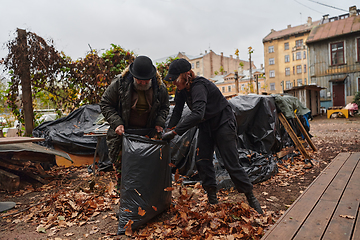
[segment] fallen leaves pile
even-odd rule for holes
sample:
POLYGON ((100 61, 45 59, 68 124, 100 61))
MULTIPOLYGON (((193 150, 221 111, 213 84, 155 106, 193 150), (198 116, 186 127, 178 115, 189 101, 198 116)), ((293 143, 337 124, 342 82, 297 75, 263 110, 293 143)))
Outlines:
MULTIPOLYGON (((245 202, 228 201, 228 191, 220 191, 219 196, 220 204, 210 206, 207 202, 207 196, 199 183, 194 186, 183 186, 179 175, 177 172, 172 190, 173 194, 172 203, 169 210, 152 220, 146 225, 135 231, 131 229, 131 221, 127 223, 126 235, 133 238, 142 239, 260 239, 264 234, 264 230, 275 222, 270 211, 261 216, 245 202)), ((119 205, 119 199, 110 176, 106 173, 100 172, 104 176, 98 176, 92 189, 89 184, 93 178, 92 174, 87 173, 87 167, 78 168, 53 168, 49 174, 61 177, 47 185, 35 190, 30 187, 14 194, 23 195, 33 192, 41 192, 41 196, 25 211, 12 210, 0 216, 8 215, 7 220, 16 223, 20 222, 35 223, 37 232, 45 233, 50 237, 56 236, 61 229, 65 229, 72 226, 81 227, 87 224, 98 223, 103 219, 99 216, 101 212, 112 211, 109 215, 114 221, 114 225, 118 225, 112 206, 119 205), (70 177, 71 172, 76 178, 70 177)), ((270 184, 275 183, 280 186, 287 186, 293 177, 298 177, 304 174, 304 162, 301 155, 287 160, 283 160, 283 164, 278 164, 279 173, 261 184, 270 184)), ((94 225, 93 229, 87 233, 85 237, 100 231, 98 227, 94 225)), ((70 237, 74 233, 66 233, 65 237, 70 237)))
POLYGON ((131 229, 132 220, 127 223, 125 234, 138 239, 260 239, 264 232, 264 228, 273 222, 271 216, 261 215, 259 214, 247 204, 243 202, 227 202, 228 191, 219 191, 220 204, 209 205, 203 189, 199 182, 191 187, 187 187, 182 184, 182 179, 177 171, 175 175, 175 183, 173 183, 173 195, 172 204, 168 212, 159 219, 152 221, 145 226, 134 232, 131 229))
MULTIPOLYGON (((6 218, 8 222, 17 223, 23 222, 32 223, 38 223, 36 230, 42 233, 50 232, 49 236, 55 235, 61 228, 65 228, 73 226, 80 226, 91 223, 101 212, 112 211, 112 204, 118 204, 119 200, 118 194, 115 192, 114 183, 111 181, 106 183, 101 181, 107 176, 97 177, 95 185, 91 191, 89 185, 89 179, 94 178, 87 172, 87 168, 79 168, 73 167, 68 169, 62 168, 56 168, 48 172, 55 176, 62 176, 60 180, 56 180, 38 189, 33 189, 32 187, 16 192, 15 195, 25 195, 31 192, 41 192, 42 196, 38 198, 28 207, 22 210, 14 209, 0 215, 1 217, 6 218), (68 184, 60 183, 65 180, 69 172, 71 172, 81 179, 79 184, 74 187, 70 179, 68 184), (47 192, 56 189, 51 193, 47 192), (15 218, 13 221, 10 217, 15 218)), ((111 217, 117 220, 114 212, 111 217)), ((99 231, 95 229, 92 234, 99 231)))
POLYGON ((198 182, 193 188, 188 188, 178 185, 177 189, 178 193, 173 197, 173 203, 166 214, 170 217, 162 221, 153 221, 147 224, 147 226, 132 233, 130 221, 126 230, 126 235, 134 237, 137 239, 260 239, 264 233, 263 229, 273 222, 271 216, 260 215, 247 204, 243 202, 239 203, 224 202, 214 205, 208 205, 206 195, 204 196, 203 190, 198 182))

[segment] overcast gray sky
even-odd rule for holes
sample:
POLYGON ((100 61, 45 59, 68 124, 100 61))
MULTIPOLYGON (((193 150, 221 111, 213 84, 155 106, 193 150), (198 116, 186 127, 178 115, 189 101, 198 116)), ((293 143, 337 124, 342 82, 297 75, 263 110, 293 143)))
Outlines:
POLYGON ((109 49, 111 43, 117 44, 126 49, 134 51, 138 55, 146 55, 154 60, 175 54, 181 51, 191 55, 197 55, 206 50, 212 49, 216 54, 223 52, 225 56, 234 55, 235 49, 239 49, 241 59, 248 60, 247 47, 252 46, 254 50, 252 59, 257 67, 264 62, 264 58, 262 39, 273 29, 278 30, 285 29, 289 23, 294 26, 306 23, 308 16, 312 17, 313 21, 321 19, 322 15, 329 14, 335 16, 348 12, 349 7, 357 4, 360 9, 360 2, 352 0, 317 0, 317 2, 332 6, 343 10, 339 10, 321 5, 311 0, 254 0, 250 1, 238 0, 97 0, 0 0, 0 42, 1 46, 0 58, 4 58, 7 52, 3 44, 13 38, 17 28, 26 29, 46 39, 50 38, 54 40, 57 49, 64 52, 74 60, 84 57, 89 50, 89 43, 94 50, 109 49))

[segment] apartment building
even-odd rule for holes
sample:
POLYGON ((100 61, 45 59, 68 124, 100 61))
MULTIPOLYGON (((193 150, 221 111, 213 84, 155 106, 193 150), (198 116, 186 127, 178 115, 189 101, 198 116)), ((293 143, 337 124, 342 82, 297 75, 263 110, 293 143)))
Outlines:
POLYGON ((307 23, 305 24, 293 27, 289 24, 286 29, 275 31, 273 28, 270 33, 263 39, 264 51, 265 75, 266 75, 267 87, 266 91, 271 94, 282 93, 287 89, 291 89, 292 87, 305 85, 309 84, 308 75, 308 50, 305 43, 311 30, 314 26, 318 25, 320 21, 313 22, 311 17, 308 17, 307 23))
MULTIPOLYGON (((231 54, 229 57, 223 55, 223 51, 222 53, 218 54, 211 50, 209 51, 205 50, 205 54, 201 53, 200 55, 194 56, 189 55, 184 52, 179 52, 175 57, 187 59, 192 65, 192 69, 196 75, 204 77, 208 79, 216 76, 217 75, 226 75, 232 72, 237 71, 242 62, 244 69, 249 69, 250 65, 249 61, 239 59, 239 57, 234 58, 231 54)), ((253 62, 252 63, 252 68, 256 68, 253 62)))
POLYGON ((360 10, 355 6, 351 6, 348 13, 333 17, 329 17, 328 15, 324 15, 319 25, 313 28, 306 42, 309 50, 309 74, 311 82, 324 88, 320 92, 320 96, 321 106, 326 108, 336 106, 345 106, 353 101, 357 91, 360 91, 360 10))

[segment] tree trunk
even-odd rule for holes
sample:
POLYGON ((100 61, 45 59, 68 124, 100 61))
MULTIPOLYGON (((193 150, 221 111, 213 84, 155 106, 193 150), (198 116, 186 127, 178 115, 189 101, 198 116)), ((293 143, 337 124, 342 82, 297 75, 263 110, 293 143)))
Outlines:
POLYGON ((21 64, 21 77, 20 75, 22 90, 22 101, 24 114, 25 128, 25 136, 31 136, 33 128, 33 116, 32 95, 31 91, 30 68, 30 64, 28 58, 27 43, 26 30, 18 29, 17 28, 18 36, 18 41, 20 45, 23 50, 23 52, 21 64))

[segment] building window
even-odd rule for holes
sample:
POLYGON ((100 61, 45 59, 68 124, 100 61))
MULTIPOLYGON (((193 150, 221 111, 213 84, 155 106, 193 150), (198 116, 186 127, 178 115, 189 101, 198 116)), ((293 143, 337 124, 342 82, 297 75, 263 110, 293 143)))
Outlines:
POLYGON ((331 65, 335 65, 344 64, 344 42, 340 42, 336 43, 332 43, 330 48, 331 50, 331 65))
MULTIPOLYGON (((357 38, 357 61, 360 62, 360 38, 357 38)), ((360 92, 360 89, 359 90, 360 92)))
POLYGON ((269 77, 271 78, 275 77, 275 70, 271 70, 270 72, 269 70, 269 77))
POLYGON ((198 73, 195 75, 200 76, 200 72, 196 72, 198 73))
POLYGON ((275 83, 270 83, 270 91, 275 91, 275 83))
POLYGON ((304 85, 307 85, 307 80, 308 79, 304 78, 304 85))
POLYGON ((293 75, 295 75, 295 66, 293 66, 293 75))
POLYGON ((222 91, 224 94, 225 91, 225 87, 222 87, 222 91))
POLYGON ((196 68, 199 68, 200 66, 200 62, 198 61, 196 61, 196 68))
POLYGON ((245 88, 245 84, 241 84, 241 90, 243 91, 245 88))
POLYGON ((288 50, 289 48, 289 42, 285 42, 287 43, 284 43, 284 50, 288 50))
POLYGON ((285 63, 288 62, 290 62, 290 56, 289 55, 285 55, 285 63))
POLYGON ((296 52, 296 60, 301 60, 301 52, 296 52))
POLYGON ((274 65, 275 63, 275 59, 273 58, 269 58, 269 65, 274 65))
POLYGON ((303 44, 303 39, 299 39, 301 40, 296 40, 295 43, 296 48, 297 47, 301 47, 303 44))
POLYGON ((306 59, 306 51, 303 51, 303 59, 306 59))
POLYGON ((288 67, 289 68, 285 68, 285 76, 289 76, 290 74, 290 68, 288 67))
POLYGON ((304 64, 304 73, 306 73, 307 69, 306 64, 304 64))
POLYGON ((228 92, 231 92, 231 86, 228 86, 228 92))
POLYGON ((297 82, 297 86, 302 86, 302 79, 298 79, 297 82))
POLYGON ((275 52, 274 51, 274 46, 269 46, 268 48, 268 52, 271 53, 275 52))
POLYGON ((286 89, 288 89, 292 88, 292 82, 290 81, 286 81, 286 89))
POLYGON ((192 69, 194 69, 194 63, 191 63, 192 69))
POLYGON ((302 73, 302 70, 301 65, 297 65, 296 68, 296 73, 298 74, 302 73))

